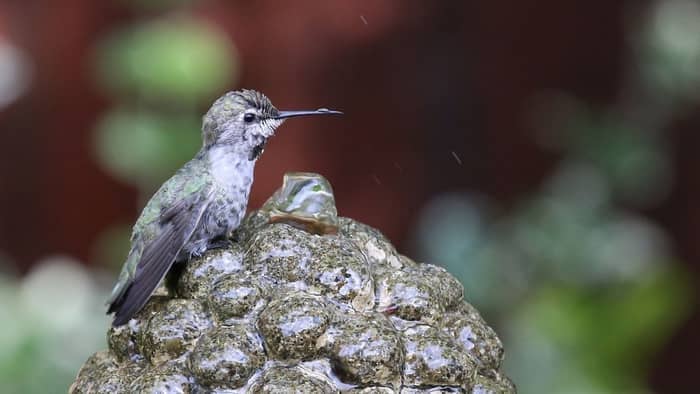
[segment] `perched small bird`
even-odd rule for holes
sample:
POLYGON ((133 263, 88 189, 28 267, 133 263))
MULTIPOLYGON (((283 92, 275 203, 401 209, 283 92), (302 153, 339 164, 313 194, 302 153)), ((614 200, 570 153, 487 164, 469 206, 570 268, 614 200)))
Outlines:
POLYGON ((203 146, 194 158, 177 171, 156 193, 147 204, 134 226, 131 238, 131 249, 108 302, 108 313, 114 313, 113 326, 124 325, 140 310, 176 261, 184 261, 226 242, 230 233, 238 227, 246 211, 256 161, 262 153, 267 141, 287 118, 299 116, 337 114, 341 112, 324 109, 309 111, 278 111, 266 96, 252 89, 226 93, 215 102, 204 117, 202 130, 203 146))

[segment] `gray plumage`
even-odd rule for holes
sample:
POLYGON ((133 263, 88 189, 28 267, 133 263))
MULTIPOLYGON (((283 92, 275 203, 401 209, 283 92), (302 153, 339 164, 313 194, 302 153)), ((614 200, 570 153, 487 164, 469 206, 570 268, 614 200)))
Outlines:
POLYGON ((134 226, 131 239, 131 249, 108 302, 108 313, 115 313, 113 325, 118 326, 127 323, 145 304, 155 289, 176 261, 184 261, 201 254, 211 247, 213 241, 226 237, 237 228, 246 211, 255 163, 262 152, 267 141, 286 118, 297 116, 340 113, 327 110, 305 111, 278 111, 266 96, 256 91, 242 90, 227 93, 216 101, 204 117, 202 130, 203 146, 196 156, 164 183, 147 204, 134 226))

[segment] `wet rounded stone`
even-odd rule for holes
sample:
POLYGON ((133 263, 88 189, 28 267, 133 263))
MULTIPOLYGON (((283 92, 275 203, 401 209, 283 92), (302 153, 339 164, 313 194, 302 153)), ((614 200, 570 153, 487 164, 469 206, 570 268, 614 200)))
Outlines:
POLYGON ((107 350, 103 350, 95 353, 89 357, 78 372, 78 378, 92 374, 96 371, 103 371, 108 370, 113 371, 119 368, 119 364, 112 354, 107 350))
POLYGON ((255 332, 255 328, 242 323, 219 327, 209 332, 200 339, 189 357, 189 368, 200 384, 215 388, 237 388, 243 386, 254 372, 260 368, 265 363, 265 356, 262 342, 255 332))
POLYGON ((373 386, 375 387, 354 388, 343 392, 345 393, 350 394, 394 394, 397 392, 391 388, 379 386, 373 386))
POLYGON ((128 323, 119 327, 110 326, 107 335, 107 340, 109 348, 120 362, 125 360, 140 361, 143 357, 139 352, 137 344, 137 339, 145 323, 161 308, 168 302, 169 297, 163 296, 152 296, 142 310, 137 313, 128 323))
POLYGON ((476 367, 469 357, 454 341, 450 336, 432 327, 425 325, 418 325, 406 329, 404 333, 404 355, 405 359, 403 384, 409 386, 449 386, 469 388, 476 372, 476 367))
POLYGON ((340 226, 339 235, 353 242, 367 258, 371 271, 376 275, 402 268, 403 265, 396 250, 387 238, 379 231, 367 225, 360 223, 348 218, 339 218, 340 226))
POLYGON ((253 274, 272 287, 287 283, 291 289, 306 290, 312 293, 325 294, 342 301, 348 301, 355 308, 362 310, 372 309, 373 303, 373 284, 366 258, 356 245, 346 239, 331 235, 325 236, 314 235, 285 224, 275 224, 263 228, 251 241, 246 259, 255 272, 253 274))
POLYGON ((476 364, 480 371, 485 372, 499 369, 502 361, 504 352, 502 342, 492 328, 488 326, 478 313, 472 313, 473 307, 463 305, 455 312, 446 313, 442 321, 442 330, 452 336, 465 352, 467 352, 476 364))
POLYGON ((240 244, 232 244, 231 248, 213 250, 206 252, 203 256, 192 259, 185 264, 180 275, 177 287, 177 294, 185 298, 199 298, 204 297, 210 292, 212 287, 219 279, 240 273, 243 269, 243 250, 240 244))
POLYGON ((128 392, 133 393, 152 393, 185 394, 196 392, 197 387, 193 379, 187 376, 182 363, 178 363, 168 362, 155 367, 147 368, 134 379, 130 385, 128 392))
POLYGON ((375 239, 385 243, 390 244, 389 239, 379 230, 370 226, 347 217, 338 217, 339 227, 339 235, 358 241, 358 243, 363 244, 368 240, 375 239))
POLYGON ((268 215, 264 212, 260 210, 256 210, 248 213, 242 221, 240 226, 232 233, 232 239, 238 244, 248 244, 259 231, 270 224, 268 215))
POLYGON ((444 308, 448 308, 462 301, 463 301, 464 289, 459 280, 452 275, 444 268, 430 264, 424 263, 417 264, 412 268, 406 268, 410 271, 414 271, 432 288, 432 294, 444 308))
POLYGON ((89 357, 78 373, 76 379, 69 389, 69 393, 103 393, 119 391, 123 385, 119 377, 119 367, 116 359, 108 351, 104 350, 96 353, 89 357))
POLYGON ((457 393, 464 394, 465 392, 462 388, 458 387, 438 387, 432 388, 410 387, 405 387, 401 389, 400 394, 453 394, 457 393))
POLYGON ((397 332, 386 318, 380 315, 367 315, 354 314, 346 316, 342 321, 333 324, 319 340, 319 344, 323 346, 333 363, 335 373, 345 383, 364 386, 371 385, 384 385, 394 387, 399 387, 401 380, 401 367, 403 363, 403 348, 397 332))
POLYGON ((260 280, 268 283, 272 286, 294 282, 304 281, 308 274, 310 260, 315 236, 285 224, 275 224, 264 227, 254 236, 249 240, 247 253, 245 257, 246 263, 254 270, 251 274, 257 276, 260 280))
POLYGON ((209 309, 214 312, 220 320, 225 320, 231 318, 241 318, 260 304, 264 303, 262 291, 259 286, 255 285, 249 280, 235 276, 228 276, 218 281, 212 288, 207 298, 206 304, 209 309))
POLYGON ((268 353, 279 359, 307 360, 312 358, 319 352, 316 343, 318 338, 326 331, 330 318, 327 304, 319 298, 299 293, 293 293, 271 301, 261 313, 257 325, 263 337, 268 353))
POLYGON ((69 393, 98 393, 102 394, 129 393, 129 383, 134 380, 142 373, 143 369, 142 365, 134 362, 126 362, 118 364, 114 358, 105 351, 96 353, 96 359, 91 357, 86 364, 80 371, 76 380, 69 389, 69 393))
POLYGON ((517 391, 515 385, 507 377, 497 374, 493 377, 488 377, 481 375, 477 375, 472 388, 469 392, 471 394, 515 394, 517 391))
POLYGON ((436 290, 417 270, 407 269, 399 271, 395 271, 377 279, 377 293, 378 299, 377 310, 391 316, 410 321, 420 321, 428 323, 434 323, 444 314, 445 306, 440 303, 440 298, 435 295, 436 290))
POLYGON ((177 299, 171 299, 158 314, 153 315, 146 325, 140 336, 140 352, 154 365, 180 356, 186 352, 191 350, 196 339, 211 326, 211 322, 201 303, 193 300, 177 299))
POLYGON ((332 394, 341 392, 324 379, 315 376, 309 373, 305 373, 302 368, 294 367, 275 366, 265 370, 258 380, 252 385, 248 391, 251 394, 277 394, 281 393, 298 394, 332 394))
POLYGON ((351 304, 358 310, 368 310, 372 308, 374 302, 373 283, 365 256, 352 242, 335 236, 318 237, 312 247, 312 252, 309 269, 310 275, 309 281, 311 287, 319 289, 321 293, 351 304))
POLYGON ((119 327, 110 327, 107 334, 108 347, 119 361, 123 361, 135 358, 137 359, 141 357, 137 350, 136 338, 140 330, 140 322, 132 320, 131 322, 119 327))

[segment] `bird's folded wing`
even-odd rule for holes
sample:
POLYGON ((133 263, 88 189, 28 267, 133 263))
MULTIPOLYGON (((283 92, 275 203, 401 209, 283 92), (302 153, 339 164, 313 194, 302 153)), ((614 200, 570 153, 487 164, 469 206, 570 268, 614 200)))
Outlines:
POLYGON ((161 214, 160 218, 161 230, 159 235, 149 244, 145 248, 136 269, 133 281, 121 298, 115 302, 110 309, 116 312, 113 325, 117 326, 125 323, 144 306, 150 296, 171 267, 183 247, 188 241, 197 227, 208 204, 209 196, 198 193, 194 193, 175 203, 161 214))

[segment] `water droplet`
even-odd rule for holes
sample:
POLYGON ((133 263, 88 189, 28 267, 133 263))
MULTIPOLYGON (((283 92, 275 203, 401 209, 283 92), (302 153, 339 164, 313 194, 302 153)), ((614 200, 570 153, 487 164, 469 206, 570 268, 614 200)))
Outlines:
POLYGON ((462 165, 462 161, 455 151, 451 151, 451 153, 455 160, 459 165, 462 165))

